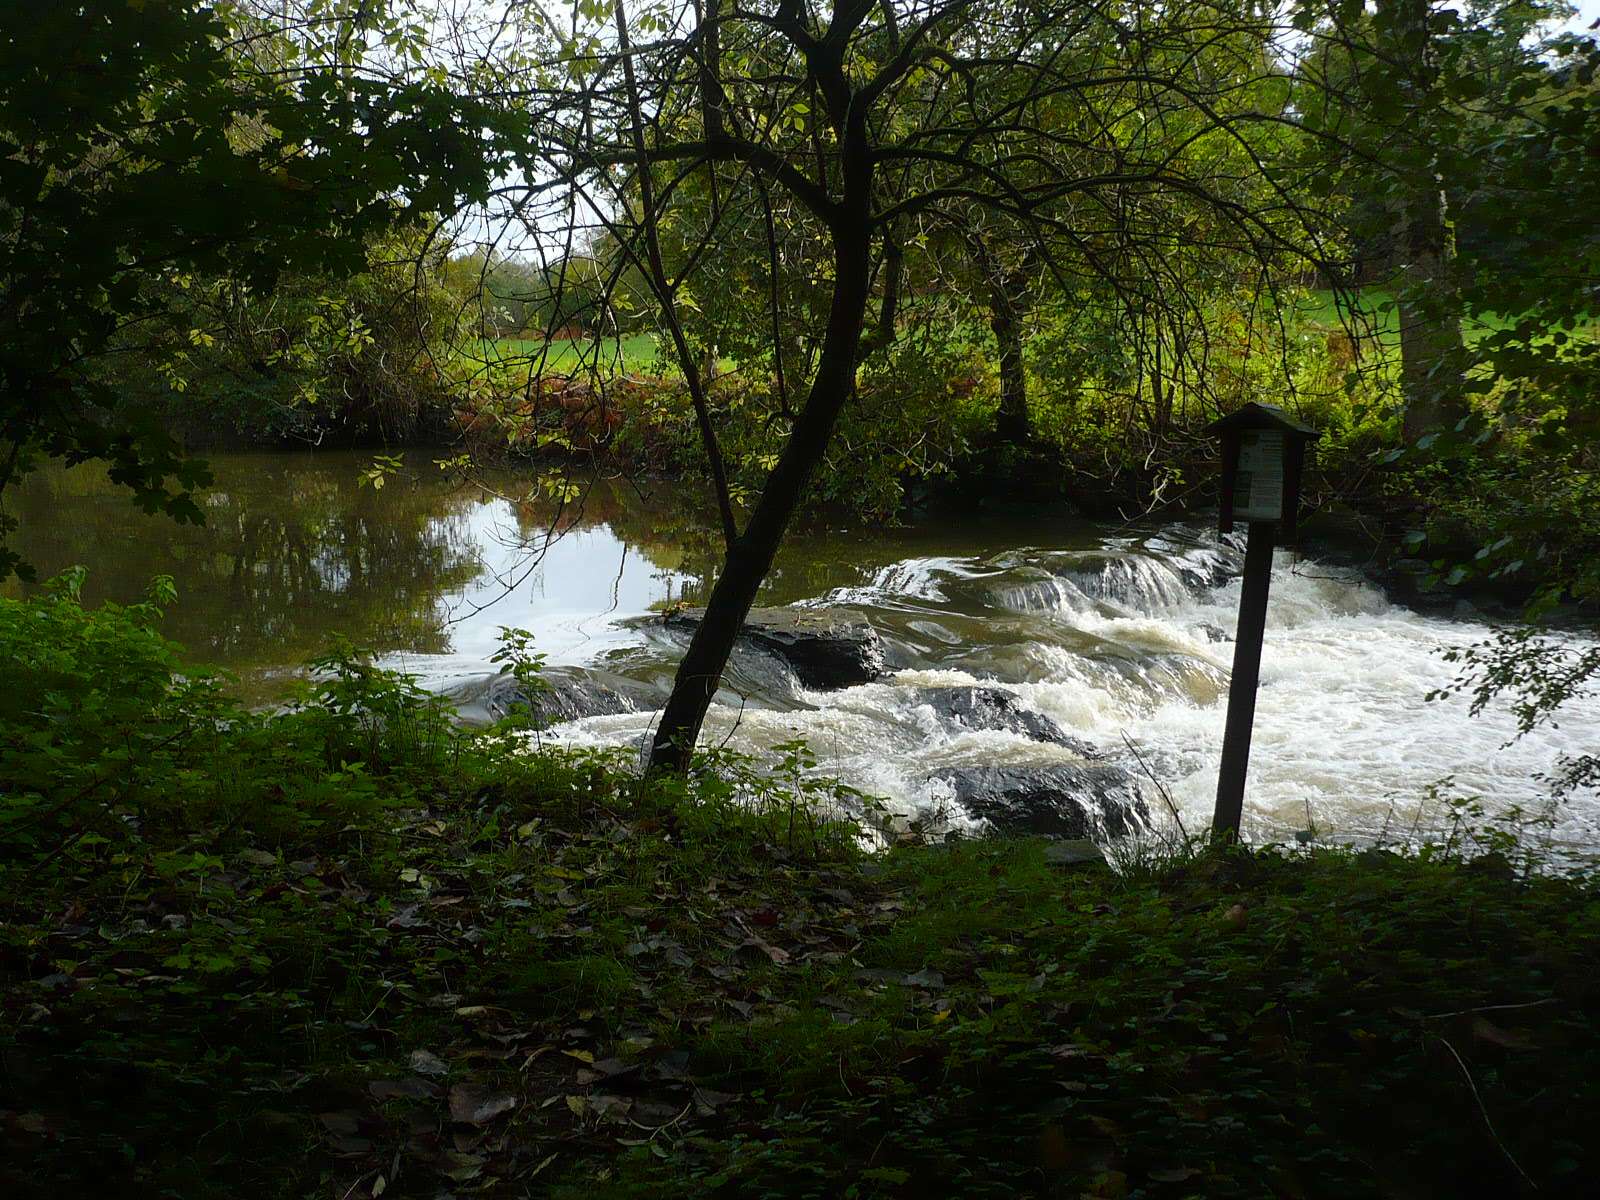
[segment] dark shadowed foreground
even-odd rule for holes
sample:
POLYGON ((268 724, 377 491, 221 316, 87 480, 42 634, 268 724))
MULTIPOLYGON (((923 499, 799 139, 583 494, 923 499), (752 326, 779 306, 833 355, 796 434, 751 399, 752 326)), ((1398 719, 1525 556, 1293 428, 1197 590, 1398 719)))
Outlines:
POLYGON ((334 1196, 1334 1196, 1576 1194, 1598 1164, 1592 1131, 1600 1108, 1600 901, 1592 879, 1528 873, 1514 841, 1484 834, 1429 853, 1170 852, 1105 870, 1062 842, 992 839, 862 853, 831 787, 799 774, 799 752, 775 774, 729 759, 649 791, 603 756, 517 756, 494 733, 464 733, 414 685, 338 656, 290 712, 252 716, 205 679, 171 680, 172 651, 147 631, 154 606, 87 614, 66 597, 0 606, 11 693, 0 700, 1 892, 1 1183, 7 1195, 334 1196))

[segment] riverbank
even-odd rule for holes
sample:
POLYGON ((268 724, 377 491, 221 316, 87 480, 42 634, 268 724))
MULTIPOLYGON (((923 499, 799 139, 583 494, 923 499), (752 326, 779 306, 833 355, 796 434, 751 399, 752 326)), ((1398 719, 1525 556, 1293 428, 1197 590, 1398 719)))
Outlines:
MULTIPOLYGON (((86 562, 85 599, 136 600, 154 575, 171 575, 182 599, 165 610, 160 629, 186 647, 185 665, 216 664, 237 674, 234 692, 253 707, 281 703, 312 659, 341 634, 439 694, 488 700, 504 625, 532 630, 553 691, 561 741, 596 746, 640 745, 665 698, 687 639, 684 624, 660 614, 702 602, 720 551, 685 514, 690 502, 681 490, 583 476, 577 503, 522 499, 530 479, 514 471, 466 485, 441 473, 427 454, 406 456, 381 489, 360 484, 360 454, 221 456, 204 527, 173 526, 138 514, 88 468, 37 475, 17 497, 25 551, 45 577, 86 562)), ((1212 525, 1094 524, 1060 507, 923 515, 902 526, 808 527, 789 538, 758 601, 764 608, 832 617, 875 633, 885 654, 879 679, 818 690, 762 645, 740 642, 710 716, 707 738, 765 759, 798 736, 809 743, 824 770, 889 801, 902 819, 920 818, 951 800, 950 774, 976 768, 1059 769, 1083 765, 1085 744, 1114 766, 1160 779, 1192 828, 1209 818, 1237 606, 1239 554, 1217 541, 1212 525), (951 703, 978 690, 1029 716, 957 711, 951 703)), ((1558 725, 1520 737, 1508 701, 1471 717, 1468 697, 1426 701, 1456 673, 1440 654, 1493 636, 1482 613, 1423 614, 1390 604, 1355 571, 1285 552, 1277 560, 1252 776, 1251 837, 1278 840, 1312 827, 1329 839, 1366 841, 1400 827, 1437 835, 1455 799, 1477 800, 1488 812, 1543 811, 1549 792, 1536 779, 1594 744, 1600 715, 1577 704, 1558 725)), ((1554 838, 1579 848, 1600 843, 1594 801, 1583 795, 1558 811, 1554 838)))
POLYGON ((7 677, 24 682, 0 712, 3 1070, 0 1176, 8 1195, 357 1196, 1114 1196, 1570 1194, 1600 1165, 1591 1132, 1600 1110, 1600 888, 1594 878, 1538 874, 1503 833, 1469 834, 1422 854, 1281 851, 1132 853, 1112 872, 1060 842, 993 838, 863 853, 847 819, 851 796, 725 758, 683 783, 645 786, 608 755, 529 753, 519 739, 456 730, 438 702, 400 679, 339 657, 292 711, 249 715, 203 680, 174 681, 148 611, 84 613, 63 601, 3 606, 7 677))
MULTIPOLYGON (((1480 611, 1505 622, 1523 621, 1533 600, 1543 619, 1591 621, 1600 613, 1600 594, 1586 580, 1560 587, 1562 564, 1592 557, 1596 534, 1585 514, 1594 506, 1580 497, 1569 500, 1572 518, 1545 529, 1536 514, 1524 518, 1530 528, 1504 540, 1499 516, 1477 510, 1480 490, 1506 486, 1507 462, 1461 464, 1453 485, 1441 487, 1438 467, 1404 461, 1374 471, 1379 445, 1344 440, 1312 457, 1298 550, 1360 571, 1396 602, 1427 612, 1480 611)), ((554 496, 587 496, 590 478, 626 479, 635 491, 662 484, 687 499, 673 515, 673 528, 706 543, 714 542, 716 516, 712 496, 698 485, 703 471, 692 428, 660 419, 660 402, 638 407, 626 392, 617 409, 556 405, 542 441, 523 430, 508 444, 500 423, 476 421, 439 421, 407 438, 387 439, 369 430, 321 431, 309 441, 212 430, 185 439, 201 457, 281 454, 289 460, 315 446, 323 456, 359 458, 354 477, 363 481, 393 472, 377 464, 413 459, 450 465, 453 479, 519 477, 511 492, 535 501, 554 496)), ((978 443, 934 474, 907 474, 888 487, 894 502, 869 510, 855 508, 850 487, 830 487, 827 499, 802 514, 796 531, 858 524, 890 529, 940 516, 967 519, 979 511, 1001 517, 1060 513, 1064 518, 1135 527, 1158 521, 1210 522, 1216 513, 1216 465, 1209 440, 1189 436, 1156 462, 1108 469, 1104 461, 1040 442, 1024 447, 978 443), (1169 495, 1171 478, 1194 481, 1169 495)))

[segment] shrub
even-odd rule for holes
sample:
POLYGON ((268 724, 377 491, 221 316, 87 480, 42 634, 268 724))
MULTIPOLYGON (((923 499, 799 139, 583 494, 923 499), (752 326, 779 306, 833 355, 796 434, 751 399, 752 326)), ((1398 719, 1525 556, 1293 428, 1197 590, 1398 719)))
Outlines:
POLYGON ((375 779, 385 777, 384 796, 403 799, 417 772, 438 772, 460 748, 446 704, 401 675, 373 667, 346 642, 312 664, 315 673, 287 711, 250 713, 229 693, 227 677, 183 666, 179 648, 156 631, 163 607, 176 596, 169 580, 157 580, 144 603, 85 609, 78 600, 84 572, 64 574, 30 600, 0 599, 0 661, 11 684, 0 697, 0 842, 14 859, 48 858, 77 842, 124 839, 155 832, 248 826, 260 836, 302 836, 342 824, 381 803, 375 779))

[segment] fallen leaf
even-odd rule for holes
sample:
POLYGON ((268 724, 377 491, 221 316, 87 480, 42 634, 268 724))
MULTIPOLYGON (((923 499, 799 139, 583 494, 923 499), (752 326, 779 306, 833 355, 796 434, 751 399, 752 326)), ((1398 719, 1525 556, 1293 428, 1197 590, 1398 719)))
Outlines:
POLYGON ((716 1109, 738 1098, 738 1094, 722 1092, 704 1088, 696 1087, 694 1093, 694 1098, 697 1109, 704 1116, 712 1115, 716 1109))
POLYGON ((428 923, 417 915, 420 908, 419 904, 403 905, 387 923, 387 927, 394 928, 410 929, 426 927, 428 923))
POLYGON ((589 1098, 589 1104, 600 1117, 620 1123, 625 1123, 627 1114, 633 1106, 633 1101, 625 1097, 607 1094, 596 1094, 589 1098))
POLYGON ((448 1066, 442 1059, 425 1049, 420 1049, 412 1052, 409 1059, 409 1066, 412 1071, 425 1076, 440 1077, 448 1073, 448 1066))
POLYGON ((1475 1016, 1472 1022, 1472 1033, 1475 1038, 1506 1049, 1526 1050, 1534 1047, 1533 1041, 1520 1031, 1509 1030, 1498 1026, 1481 1016, 1475 1016))
POLYGON ((449 1095, 449 1108, 452 1119, 465 1124, 484 1125, 516 1107, 517 1101, 515 1095, 497 1092, 464 1084, 458 1084, 451 1088, 449 1095))
POLYGON ((435 1098, 439 1093, 439 1087, 422 1079, 412 1077, 398 1080, 377 1080, 369 1084, 369 1093, 379 1101, 394 1099, 413 1099, 418 1100, 435 1098))
POLYGON ((884 968, 867 968, 857 970, 853 977, 857 982, 873 984, 894 983, 900 982, 903 977, 902 973, 884 968))
POLYGON ((1152 1181, 1162 1183, 1181 1183, 1202 1173, 1197 1168, 1183 1168, 1153 1170, 1149 1172, 1149 1177, 1152 1181))
POLYGON ((441 1168, 441 1173, 455 1182, 464 1183, 475 1179, 482 1174, 484 1163, 483 1156, 467 1154, 456 1151, 446 1151, 444 1155, 445 1163, 441 1168))
POLYGON ((358 1115, 352 1111, 321 1113, 317 1119, 329 1132, 342 1135, 352 1135, 358 1131, 358 1115))
POLYGON ((790 960, 790 954, 782 948, 774 946, 759 937, 752 934, 741 944, 740 948, 752 947, 764 953, 774 965, 786 965, 790 960))

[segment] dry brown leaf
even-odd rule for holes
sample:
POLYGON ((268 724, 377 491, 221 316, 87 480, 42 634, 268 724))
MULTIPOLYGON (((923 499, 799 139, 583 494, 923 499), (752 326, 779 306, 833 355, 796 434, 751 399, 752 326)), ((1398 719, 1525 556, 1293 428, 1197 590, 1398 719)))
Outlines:
POLYGON ((789 952, 779 947, 774 946, 757 936, 752 934, 741 944, 741 948, 748 947, 753 947, 763 953, 776 965, 785 965, 791 960, 789 952))
POLYGON ((436 1098, 439 1094, 439 1087, 415 1076, 396 1080, 377 1080, 369 1084, 369 1092, 376 1100, 407 1099, 419 1100, 436 1098))
POLYGON ((1510 1030, 1496 1025, 1482 1016, 1475 1016, 1471 1028, 1475 1038, 1506 1049, 1526 1050, 1534 1048, 1535 1043, 1522 1031, 1510 1030))
POLYGON ((317 1116, 319 1121, 330 1133, 345 1135, 355 1134, 358 1130, 358 1114, 350 1111, 322 1113, 317 1116))
POLYGON ((517 1099, 515 1095, 464 1084, 459 1084, 451 1088, 449 1095, 449 1108, 452 1119, 465 1124, 481 1125, 493 1120, 516 1107, 517 1099))

